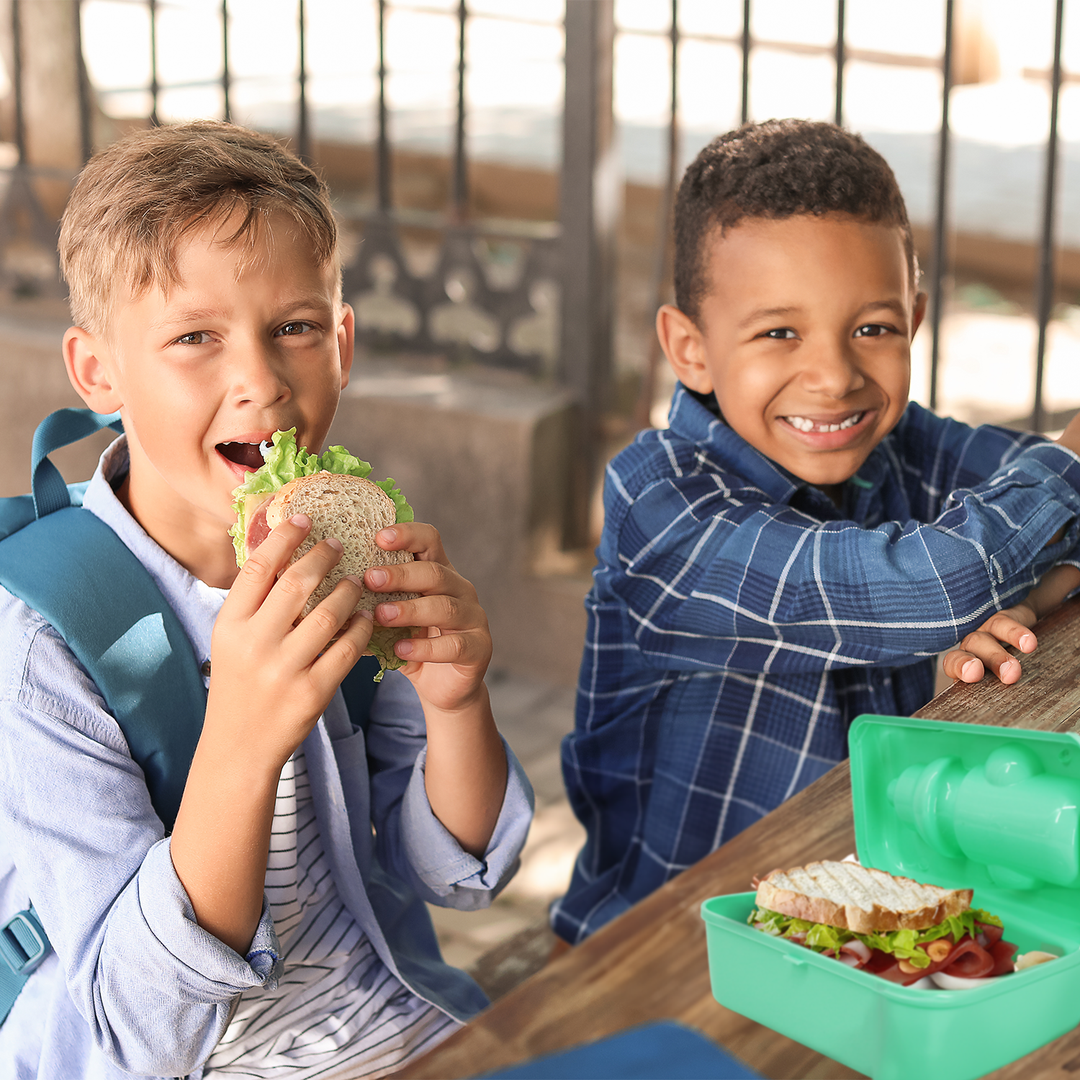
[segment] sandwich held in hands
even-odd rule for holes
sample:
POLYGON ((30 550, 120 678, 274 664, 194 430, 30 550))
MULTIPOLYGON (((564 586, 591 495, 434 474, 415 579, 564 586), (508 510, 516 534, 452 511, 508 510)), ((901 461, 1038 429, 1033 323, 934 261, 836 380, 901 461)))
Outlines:
MULTIPOLYGON (((413 521, 413 512, 392 479, 373 481, 367 479, 372 467, 336 445, 318 456, 295 444, 295 429, 276 432, 263 448, 264 464, 257 471, 248 473, 244 483, 233 491, 237 522, 230 530, 239 567, 277 525, 297 514, 306 514, 313 522, 308 536, 292 556, 290 565, 322 539, 337 538, 345 548, 340 560, 311 595, 302 613, 306 615, 348 574, 362 580, 366 569, 414 560, 411 552, 382 550, 374 541, 379 530, 396 523, 413 521)), ((381 672, 403 666, 407 662, 394 655, 394 643, 412 635, 412 628, 383 627, 375 625, 367 650, 378 658, 381 672)), ((415 593, 373 593, 365 588, 356 610, 372 611, 381 602, 415 598, 415 593)))
POLYGON ((901 985, 922 988, 970 989, 1023 966, 1053 958, 1050 954, 1028 954, 1026 964, 1013 963, 1016 946, 1004 940, 1001 919, 971 905, 972 889, 944 889, 849 862, 822 861, 786 871, 776 870, 754 883, 757 890, 756 905, 747 921, 757 929, 779 936, 901 985))

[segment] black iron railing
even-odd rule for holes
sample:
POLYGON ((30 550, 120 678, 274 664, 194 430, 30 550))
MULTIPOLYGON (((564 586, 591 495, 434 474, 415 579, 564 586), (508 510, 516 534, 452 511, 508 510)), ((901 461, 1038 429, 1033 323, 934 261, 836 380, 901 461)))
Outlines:
MULTIPOLYGON (((373 199, 366 203, 341 199, 341 216, 364 238, 344 275, 349 298, 358 298, 358 337, 373 349, 442 353, 453 359, 505 368, 567 386, 594 427, 610 398, 617 186, 620 182, 613 147, 612 71, 615 36, 622 31, 615 25, 615 0, 568 0, 565 10, 565 95, 558 218, 545 222, 489 222, 470 213, 468 130, 469 122, 467 32, 473 14, 467 0, 448 10, 376 0, 372 30, 378 42, 373 199), (392 173, 395 150, 387 91, 386 21, 394 7, 454 18, 457 26, 449 193, 444 209, 421 211, 395 206, 392 173), (438 238, 433 272, 420 275, 409 262, 401 237, 409 230, 438 238), (500 278, 492 272, 491 250, 514 248, 518 273, 500 278)), ((670 20, 669 37, 670 96, 657 237, 668 236, 668 215, 679 169, 680 107, 678 91, 680 51, 688 39, 728 44, 741 52, 739 111, 744 120, 753 114, 752 55, 761 49, 830 56, 835 67, 834 119, 844 122, 846 70, 852 61, 939 69, 942 88, 927 278, 930 342, 929 404, 938 405, 943 358, 942 317, 949 300, 950 108, 956 13, 953 0, 942 0, 945 45, 939 58, 851 48, 847 41, 845 0, 836 0, 834 43, 818 44, 756 39, 751 32, 754 0, 741 0, 741 28, 731 36, 689 34, 680 28, 679 0, 670 0, 670 20)), ((28 230, 42 247, 52 249, 55 226, 35 196, 34 179, 61 175, 28 159, 23 99, 24 9, 30 0, 11 0, 15 161, 0 212, 0 282, 17 291, 56 288, 55 282, 33 281, 7 257, 17 228, 28 230)), ((1053 57, 1049 73, 1050 111, 1033 309, 1038 326, 1032 425, 1041 430, 1047 421, 1044 399, 1045 356, 1055 293, 1055 215, 1059 174, 1058 126, 1062 68, 1063 0, 1056 0, 1053 57)), ((298 55, 295 59, 295 122, 289 135, 299 153, 310 160, 313 154, 306 19, 319 0, 296 0, 298 55)), ((126 0, 147 10, 148 83, 148 122, 158 122, 161 95, 181 84, 163 85, 158 68, 158 17, 170 0, 126 0)), ((221 43, 220 87, 223 117, 232 118, 237 77, 231 62, 230 0, 223 0, 213 13, 221 43)), ((74 46, 83 158, 92 152, 96 98, 88 80, 77 18, 74 46)), ((658 243, 651 269, 651 297, 658 304, 668 297, 669 258, 666 241, 658 243)), ((641 401, 648 401, 659 355, 655 345, 648 359, 641 401)), ((527 15, 482 15, 529 23, 527 15)))

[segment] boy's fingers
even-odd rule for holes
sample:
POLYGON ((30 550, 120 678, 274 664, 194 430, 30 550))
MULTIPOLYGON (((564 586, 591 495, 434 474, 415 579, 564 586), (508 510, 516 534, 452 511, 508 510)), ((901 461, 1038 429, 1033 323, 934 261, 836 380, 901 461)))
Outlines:
POLYGON ((388 601, 377 605, 375 611, 376 621, 383 626, 412 626, 437 628, 444 633, 472 630, 487 627, 487 616, 477 601, 443 594, 430 596, 422 596, 417 599, 388 601))
POLYGON ((369 613, 357 612, 347 620, 335 638, 324 650, 313 665, 313 672, 319 677, 326 679, 328 692, 332 693, 365 652, 369 643, 373 625, 369 613))
POLYGON ((373 627, 372 619, 359 618, 350 620, 362 594, 362 584, 354 577, 350 576, 339 581, 333 590, 298 624, 293 632, 294 642, 298 650, 314 656, 324 651, 333 639, 343 637, 366 645, 373 627))
POLYGON ((984 633, 989 635, 1000 642, 1006 642, 1026 653, 1032 652, 1038 643, 1035 635, 1028 626, 1018 621, 1013 615, 1011 611, 1002 611, 991 617, 976 633, 984 633))
POLYGON ((961 643, 960 648, 949 653, 943 663, 943 670, 949 677, 968 682, 978 682, 986 671, 992 673, 1004 684, 1013 684, 1020 678, 1022 671, 1019 660, 1007 651, 995 636, 981 630, 968 635, 961 643))
POLYGON ((291 622, 299 618, 310 597, 333 567, 339 562, 342 555, 342 544, 334 539, 327 539, 318 543, 294 563, 281 572, 262 606, 262 611, 275 620, 281 619, 291 622))
POLYGON ((386 528, 377 533, 375 539, 378 546, 384 550, 403 550, 412 552, 417 561, 424 562, 448 563, 438 530, 426 523, 411 522, 398 524, 386 528))
POLYGON ((395 643, 395 654, 401 659, 423 663, 474 665, 485 664, 490 657, 489 640, 486 634, 474 632, 454 632, 425 637, 415 637, 395 643))
POLYGON ((374 592, 410 592, 428 595, 447 595, 464 597, 476 594, 473 586, 447 564, 433 561, 416 561, 373 568, 364 573, 364 584, 374 592))
POLYGON ((310 529, 312 521, 304 515, 296 515, 273 530, 258 548, 249 555, 239 573, 230 592, 230 596, 236 595, 232 607, 245 606, 249 614, 260 606, 291 557, 310 529))

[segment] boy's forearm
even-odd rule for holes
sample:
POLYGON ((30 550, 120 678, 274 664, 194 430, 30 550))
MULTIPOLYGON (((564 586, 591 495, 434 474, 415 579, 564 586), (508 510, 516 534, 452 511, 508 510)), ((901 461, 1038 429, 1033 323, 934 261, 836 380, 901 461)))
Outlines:
POLYGON ((1065 564, 1060 564, 1051 568, 1025 598, 1024 602, 1035 615, 1036 620, 1041 619, 1059 606, 1069 594, 1080 585, 1080 568, 1065 564))
POLYGON ((458 711, 445 712, 425 707, 428 746, 425 768, 425 788, 433 813, 466 852, 480 859, 486 850, 502 807, 507 783, 506 754, 493 717, 486 688, 482 683, 477 701, 458 711))
POLYGON ((173 866, 192 904, 198 924, 242 956, 248 951, 261 917, 267 863, 278 778, 271 767, 262 768, 220 744, 207 723, 195 754, 170 843, 173 866))

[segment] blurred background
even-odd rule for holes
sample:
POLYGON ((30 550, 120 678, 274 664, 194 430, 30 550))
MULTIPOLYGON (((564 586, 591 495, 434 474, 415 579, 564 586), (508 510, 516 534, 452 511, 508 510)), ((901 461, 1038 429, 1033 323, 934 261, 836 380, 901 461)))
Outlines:
MULTIPOLYGON (((360 355, 331 436, 399 481, 420 517, 438 524, 457 567, 476 584, 491 618, 496 647, 491 679, 504 729, 535 777, 541 809, 526 870, 480 941, 455 938, 457 926, 439 926, 455 960, 464 963, 535 915, 561 887, 579 837, 561 795, 556 745, 570 723, 604 462, 644 425, 664 426, 671 384, 651 328, 655 309, 670 298, 669 207, 681 170, 709 139, 747 119, 792 116, 839 121, 863 134, 892 164, 909 206, 931 309, 914 347, 912 397, 957 418, 1056 431, 1080 404, 1080 1, 1062 0, 618 0, 0 0, 0 404, 13 448, 0 495, 25 491, 32 428, 51 408, 74 403, 58 353, 67 315, 55 257, 56 226, 74 175, 90 154, 132 128, 202 117, 228 118, 279 136, 325 175, 346 237, 345 295, 356 309, 360 355)), ((57 455, 68 480, 88 476, 100 443, 57 455)))

